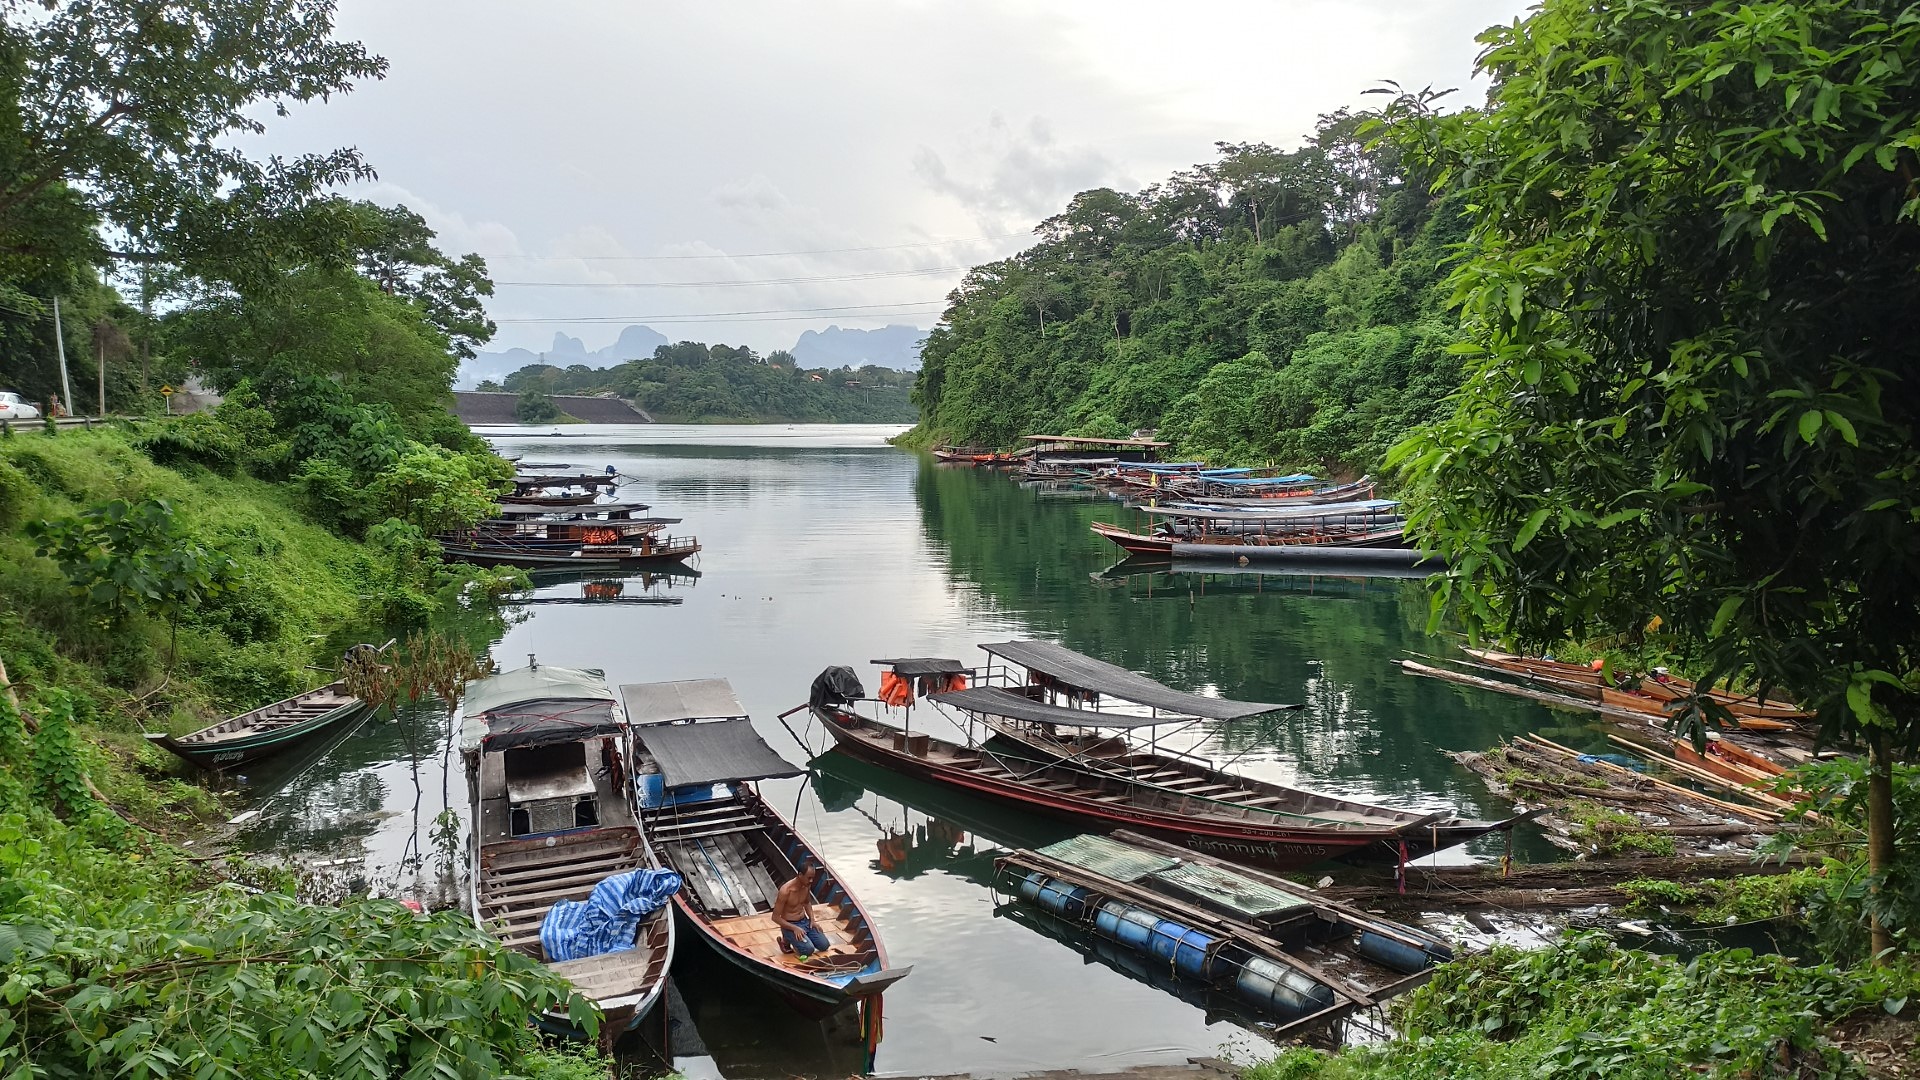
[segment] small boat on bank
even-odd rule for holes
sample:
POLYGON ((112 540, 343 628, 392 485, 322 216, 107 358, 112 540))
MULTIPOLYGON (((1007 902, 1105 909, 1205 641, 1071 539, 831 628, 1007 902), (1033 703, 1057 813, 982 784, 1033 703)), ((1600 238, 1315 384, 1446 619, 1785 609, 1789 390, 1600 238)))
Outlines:
POLYGON ((621 693, 636 736, 635 799, 644 832, 664 863, 680 873, 686 886, 673 899, 686 927, 724 962, 773 988, 804 1014, 823 1017, 853 1006, 868 1008, 868 1027, 877 1029, 879 995, 912 968, 889 968, 885 948, 863 907, 823 858, 758 794, 756 780, 802 775, 761 739, 731 688, 723 679, 623 685, 621 693), (831 943, 827 950, 804 958, 782 949, 782 930, 770 914, 780 886, 809 866, 820 871, 812 887, 812 923, 831 943))
MULTIPOLYGON (((476 922, 506 945, 544 962, 602 1010, 605 1043, 640 1024, 663 992, 675 945, 671 905, 663 903, 641 914, 621 948, 563 960, 549 955, 548 914, 561 902, 594 901, 598 885, 628 883, 661 868, 638 825, 624 784, 631 752, 627 722, 601 671, 534 665, 468 684, 455 729, 468 781, 473 827, 472 908, 476 922)), ((563 1013, 540 1017, 541 1027, 574 1037, 582 1034, 563 1013)))
POLYGON ((180 737, 149 732, 147 739, 205 770, 220 772, 324 739, 347 725, 361 721, 372 711, 368 704, 352 694, 343 680, 304 692, 180 737))

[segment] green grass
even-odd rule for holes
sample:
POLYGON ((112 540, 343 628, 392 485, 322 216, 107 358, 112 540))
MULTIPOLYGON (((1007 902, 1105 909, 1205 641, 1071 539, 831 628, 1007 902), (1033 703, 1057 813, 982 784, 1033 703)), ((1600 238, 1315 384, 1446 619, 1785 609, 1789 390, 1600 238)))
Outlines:
POLYGON ((0 439, 0 657, 24 695, 57 685, 79 696, 79 718, 97 754, 90 770, 111 801, 135 819, 164 831, 219 811, 215 800, 197 785, 181 783, 178 763, 145 743, 142 731, 184 732, 319 683, 341 635, 378 634, 378 601, 392 573, 371 548, 331 532, 306 516, 291 489, 247 476, 220 476, 195 467, 161 468, 131 446, 124 431, 63 431, 58 437, 0 439), (193 536, 237 562, 236 585, 181 621, 176 633, 156 617, 138 613, 111 627, 72 595, 57 564, 36 555, 27 523, 73 514, 87 505, 114 499, 167 501, 193 536))

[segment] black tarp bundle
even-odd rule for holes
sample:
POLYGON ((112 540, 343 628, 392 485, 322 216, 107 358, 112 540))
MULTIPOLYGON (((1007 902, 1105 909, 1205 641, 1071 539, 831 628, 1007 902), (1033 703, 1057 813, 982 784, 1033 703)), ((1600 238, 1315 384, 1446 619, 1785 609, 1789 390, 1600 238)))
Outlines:
POLYGON ((845 666, 834 666, 827 668, 818 675, 811 685, 809 699, 810 708, 818 709, 847 704, 865 697, 864 687, 852 668, 845 666))

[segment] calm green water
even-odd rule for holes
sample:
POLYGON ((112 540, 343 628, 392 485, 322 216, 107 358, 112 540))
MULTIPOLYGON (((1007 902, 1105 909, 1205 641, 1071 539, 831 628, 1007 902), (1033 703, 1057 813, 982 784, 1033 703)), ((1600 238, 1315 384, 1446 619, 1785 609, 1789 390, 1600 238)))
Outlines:
MULTIPOLYGON (((1441 750, 1484 748, 1515 732, 1565 725, 1528 703, 1401 675, 1392 660, 1449 648, 1424 636, 1426 603, 1417 581, 1224 573, 1105 574, 1117 552, 1086 529, 1091 520, 1128 521, 1128 511, 1101 496, 1028 490, 1004 474, 944 467, 881 442, 895 430, 860 427, 660 428, 566 428, 569 437, 500 436, 502 451, 636 477, 619 494, 683 519, 705 546, 693 576, 625 580, 617 603, 579 579, 546 581, 505 626, 475 618, 503 667, 522 666, 530 652, 549 663, 604 668, 613 682, 726 676, 773 745, 799 762, 825 748, 821 732, 796 726, 799 743, 774 718, 805 699, 810 680, 827 665, 850 664, 874 687, 873 657, 940 654, 983 663, 977 642, 1041 636, 1183 688, 1306 706, 1303 710, 1190 732, 1192 744, 1253 774, 1419 809, 1507 812, 1441 750)), ((767 794, 819 847, 870 909, 895 964, 913 964, 914 974, 887 995, 882 1073, 1011 1072, 1044 1068, 1107 1068, 1266 1047, 1217 1003, 1154 985, 1157 974, 1003 902, 991 889, 993 856, 1002 847, 1057 839, 1060 827, 827 756, 808 778, 766 784, 767 794)), ((445 713, 425 707, 372 721, 308 761, 278 762, 246 779, 259 798, 245 840, 257 849, 328 861, 341 886, 454 902, 465 887, 452 873, 464 849, 464 779, 450 773, 445 713)), ((845 1075, 859 1066, 850 1032, 802 1022, 728 973, 700 964, 700 945, 686 940, 679 980, 713 1060, 682 1067, 730 1076, 845 1075)), ((939 714, 920 709, 915 722, 940 733, 939 714)))

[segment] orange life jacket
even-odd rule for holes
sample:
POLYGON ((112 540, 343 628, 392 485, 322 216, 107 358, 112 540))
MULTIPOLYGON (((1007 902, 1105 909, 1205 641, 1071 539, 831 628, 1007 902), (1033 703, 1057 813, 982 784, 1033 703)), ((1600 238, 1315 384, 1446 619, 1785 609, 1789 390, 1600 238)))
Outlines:
POLYGON ((887 671, 882 674, 879 686, 878 696, 881 701, 889 706, 902 707, 910 705, 914 700, 914 694, 909 680, 892 671, 887 671))

